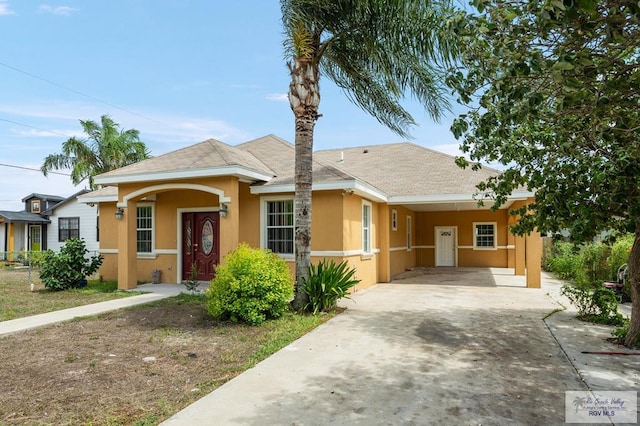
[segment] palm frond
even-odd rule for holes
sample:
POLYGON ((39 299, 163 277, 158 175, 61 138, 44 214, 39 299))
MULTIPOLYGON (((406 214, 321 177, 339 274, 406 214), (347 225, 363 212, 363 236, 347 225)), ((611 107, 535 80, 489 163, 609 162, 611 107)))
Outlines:
POLYGON ((402 104, 406 96, 411 96, 422 104, 430 117, 437 120, 450 108, 447 91, 444 83, 444 68, 454 63, 459 53, 456 34, 447 27, 447 19, 453 12, 448 1, 365 0, 281 0, 281 7, 286 31, 285 46, 289 47, 287 54, 294 56, 301 53, 318 61, 320 72, 341 87, 349 99, 399 135, 407 138, 415 120, 402 104), (293 30, 300 27, 305 29, 307 35, 313 35, 315 44, 305 44, 308 39, 301 38, 293 30), (316 53, 309 52, 309 45, 316 53), (295 50, 302 45, 303 50, 295 50))

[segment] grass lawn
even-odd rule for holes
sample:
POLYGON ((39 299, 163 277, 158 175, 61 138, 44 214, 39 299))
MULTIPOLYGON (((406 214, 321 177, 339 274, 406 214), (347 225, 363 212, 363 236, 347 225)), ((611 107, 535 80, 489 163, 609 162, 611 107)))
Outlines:
POLYGON ((86 288, 55 292, 46 290, 40 280, 37 271, 31 271, 31 280, 34 284, 34 292, 30 289, 29 273, 28 269, 15 269, 1 268, 0 273, 0 321, 4 321, 53 311, 68 308, 120 298, 132 296, 137 293, 117 291, 117 282, 100 282, 96 280, 90 280, 86 288))
POLYGON ((11 335, 0 338, 2 390, 0 394, 0 424, 111 425, 154 425, 159 423, 319 325, 333 315, 310 316, 288 313, 284 317, 256 327, 214 320, 207 313, 205 295, 182 295, 93 317, 79 319, 11 335))

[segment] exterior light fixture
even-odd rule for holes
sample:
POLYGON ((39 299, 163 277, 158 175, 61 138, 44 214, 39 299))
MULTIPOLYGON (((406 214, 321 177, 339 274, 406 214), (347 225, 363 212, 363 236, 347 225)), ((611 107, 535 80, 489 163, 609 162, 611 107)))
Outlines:
POLYGON ((225 203, 221 203, 220 207, 220 211, 219 212, 221 217, 225 218, 226 216, 227 218, 228 211, 228 207, 225 203))
POLYGON ((123 217, 124 213, 124 209, 119 207, 119 208, 116 209, 115 214, 115 219, 117 220, 121 220, 123 217))

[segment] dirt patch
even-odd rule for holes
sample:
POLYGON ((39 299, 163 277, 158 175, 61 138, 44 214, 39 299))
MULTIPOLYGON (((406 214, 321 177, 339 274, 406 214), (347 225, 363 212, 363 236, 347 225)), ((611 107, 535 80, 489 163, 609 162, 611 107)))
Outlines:
POLYGON ((251 327, 237 324, 216 322, 208 316, 203 300, 172 298, 148 305, 34 330, 1 338, 0 345, 3 361, 0 365, 2 388, 0 395, 0 424, 54 424, 58 425, 85 424, 156 424, 204 395, 246 369, 259 349, 288 321, 295 322, 294 318, 269 323, 262 327, 251 327))

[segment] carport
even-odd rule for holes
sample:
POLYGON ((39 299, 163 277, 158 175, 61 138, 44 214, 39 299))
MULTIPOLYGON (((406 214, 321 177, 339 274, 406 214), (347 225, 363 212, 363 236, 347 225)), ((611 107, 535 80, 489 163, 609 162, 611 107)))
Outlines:
POLYGON ((512 212, 531 202, 532 193, 523 191, 512 195, 500 209, 492 211, 490 200, 480 207, 474 194, 453 194, 406 197, 389 197, 386 211, 381 209, 381 224, 387 220, 392 224, 389 228, 382 226, 380 230, 380 247, 389 246, 388 262, 381 256, 380 281, 388 281, 414 268, 499 268, 511 271, 512 275, 525 278, 524 285, 529 288, 540 288, 541 279, 542 238, 537 231, 525 236, 515 236, 510 229, 519 220, 512 212), (389 280, 384 279, 388 267, 389 280))

